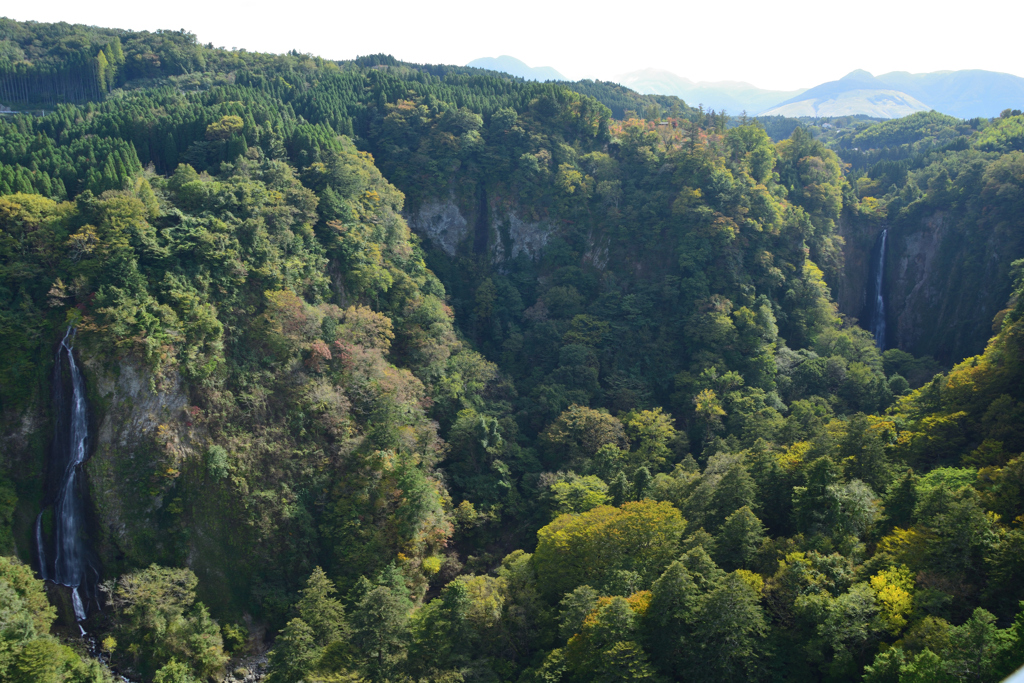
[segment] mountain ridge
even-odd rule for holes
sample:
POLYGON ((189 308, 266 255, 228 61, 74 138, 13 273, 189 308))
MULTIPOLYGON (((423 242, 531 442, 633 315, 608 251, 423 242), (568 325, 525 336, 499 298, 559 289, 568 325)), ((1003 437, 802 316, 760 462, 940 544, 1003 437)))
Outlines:
POLYGON ((694 81, 662 69, 649 68, 619 75, 616 80, 623 85, 645 93, 664 95, 674 95, 680 97, 692 105, 703 104, 705 108, 736 113, 746 111, 751 114, 757 113, 786 98, 798 95, 803 89, 784 91, 766 90, 744 81, 720 81, 716 82, 694 81))
POLYGON ((863 114, 892 118, 930 109, 961 118, 997 116, 1005 108, 1020 108, 1024 103, 1024 79, 1011 74, 977 69, 920 73, 896 71, 876 76, 865 70, 857 69, 836 80, 822 83, 810 88, 791 91, 764 90, 744 81, 696 82, 663 69, 649 68, 620 75, 617 81, 642 93, 679 96, 691 104, 699 102, 710 108, 735 112, 745 110, 749 113, 801 116, 863 114), (895 104, 880 107, 870 99, 889 97, 895 104), (865 92, 853 97, 841 97, 856 90, 865 92))
POLYGON ((874 118, 887 119, 899 118, 920 111, 930 111, 931 107, 900 91, 888 89, 859 88, 821 99, 808 98, 792 101, 788 104, 775 107, 762 114, 766 116, 783 116, 795 118, 806 117, 828 117, 866 115, 874 118))
POLYGON ((569 80, 558 71, 551 66, 531 67, 518 59, 509 55, 502 55, 498 57, 485 57, 472 60, 466 66, 491 70, 506 73, 529 80, 542 81, 564 81, 569 80))
MULTIPOLYGON (((877 76, 863 69, 856 69, 837 79, 806 88, 787 90, 763 89, 749 82, 737 80, 697 81, 656 66, 617 75, 612 81, 646 95, 676 96, 692 106, 702 105, 705 109, 736 114, 744 112, 750 115, 817 116, 867 115, 879 118, 896 118, 920 111, 933 110, 960 118, 993 117, 1005 109, 1024 108, 1024 79, 1013 74, 976 69, 939 71, 922 73, 893 71, 877 76)), ((502 72, 528 80, 545 81, 570 81, 553 67, 532 67, 510 55, 474 59, 467 66, 502 72)))
MULTIPOLYGON (((840 99, 850 100, 849 93, 856 91, 873 91, 876 95, 897 93, 909 103, 915 101, 924 107, 962 118, 997 116, 1005 108, 1020 107, 1024 102, 1024 79, 1010 74, 978 70, 947 71, 918 74, 896 71, 876 76, 867 71, 857 69, 836 80, 823 83, 780 103, 763 113, 789 115, 793 105, 815 101, 815 109, 837 109, 842 105, 826 103, 840 99)), ((890 111, 893 119, 913 112, 898 107, 890 111)))

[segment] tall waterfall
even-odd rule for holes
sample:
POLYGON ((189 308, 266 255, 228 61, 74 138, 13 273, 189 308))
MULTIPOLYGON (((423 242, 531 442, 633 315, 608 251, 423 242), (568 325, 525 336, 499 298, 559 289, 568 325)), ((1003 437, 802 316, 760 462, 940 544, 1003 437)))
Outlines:
POLYGON ((45 544, 42 530, 43 516, 44 512, 40 512, 36 518, 35 533, 35 540, 37 548, 41 577, 44 581, 49 579, 48 566, 45 550, 45 544))
POLYGON ((886 341, 886 317, 885 302, 883 292, 886 251, 887 245, 887 229, 884 229, 879 237, 878 259, 875 270, 874 299, 871 317, 870 331, 873 333, 876 345, 879 349, 884 350, 886 341))
POLYGON ((42 512, 37 520, 36 537, 42 577, 71 588, 73 607, 77 621, 83 621, 87 615, 83 594, 87 599, 94 596, 99 577, 93 555, 85 535, 85 510, 82 487, 82 466, 88 454, 89 429, 84 380, 72 352, 74 329, 70 327, 59 345, 55 362, 53 385, 53 397, 56 419, 49 480, 57 489, 51 499, 53 509, 52 554, 47 552, 47 540, 43 532, 42 512), (65 369, 69 375, 69 383, 65 378, 65 369))

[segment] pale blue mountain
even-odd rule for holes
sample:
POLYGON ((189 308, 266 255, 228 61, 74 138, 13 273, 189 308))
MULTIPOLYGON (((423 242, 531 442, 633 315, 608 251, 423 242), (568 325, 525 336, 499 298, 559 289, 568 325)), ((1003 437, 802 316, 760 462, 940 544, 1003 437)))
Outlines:
POLYGON ((1009 74, 982 70, 961 70, 914 74, 903 72, 892 72, 879 76, 878 80, 893 88, 906 93, 924 102, 937 111, 960 118, 993 117, 1006 109, 1024 109, 1024 78, 1009 74))
POLYGON ((907 72, 891 72, 877 77, 864 70, 856 70, 836 81, 824 83, 781 102, 763 113, 768 115, 801 116, 832 116, 863 114, 883 118, 893 118, 924 110, 935 110, 958 118, 993 117, 1005 109, 1019 109, 1024 107, 1024 79, 1010 74, 978 70, 969 70, 911 74, 907 72))
POLYGON ((643 94, 674 95, 693 105, 737 115, 744 111, 751 115, 781 115, 790 117, 864 115, 880 118, 902 117, 918 111, 935 110, 958 118, 993 117, 1006 109, 1024 109, 1024 78, 1004 73, 979 70, 946 71, 917 74, 896 71, 877 76, 862 70, 856 70, 840 79, 818 85, 812 88, 792 91, 765 90, 748 83, 735 81, 696 82, 665 70, 651 68, 624 74, 615 80, 643 94))
POLYGON ((761 89, 749 83, 736 81, 706 82, 696 82, 665 70, 649 68, 620 75, 616 81, 643 94, 671 95, 679 97, 692 106, 703 105, 706 110, 724 111, 730 114, 737 115, 745 111, 751 115, 757 114, 783 101, 800 94, 805 90, 782 91, 761 89))
POLYGON ((507 55, 503 55, 495 58, 491 57, 478 58, 470 62, 466 66, 497 71, 520 77, 526 80, 543 81, 563 81, 568 80, 559 72, 550 66, 531 67, 517 58, 507 55))
POLYGON ((908 94, 893 88, 863 70, 857 70, 838 80, 818 85, 763 112, 764 115, 778 115, 796 118, 803 117, 828 117, 858 115, 866 115, 876 118, 899 118, 920 111, 927 111, 934 108, 908 94))

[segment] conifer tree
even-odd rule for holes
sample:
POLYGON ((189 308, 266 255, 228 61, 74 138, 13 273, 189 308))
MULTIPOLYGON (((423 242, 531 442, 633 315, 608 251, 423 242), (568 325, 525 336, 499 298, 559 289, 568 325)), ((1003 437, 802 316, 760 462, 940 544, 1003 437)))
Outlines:
POLYGON ((722 526, 717 538, 717 546, 715 554, 719 564, 728 570, 732 570, 746 567, 765 537, 764 526, 748 506, 743 506, 728 517, 722 526))
POLYGON ((408 615, 403 600, 385 586, 378 586, 367 593, 352 612, 352 623, 354 628, 353 642, 363 657, 364 672, 368 679, 375 683, 388 681, 405 656, 407 647, 408 615))
POLYGON ((613 480, 609 486, 608 492, 612 499, 613 505, 620 506, 625 502, 631 500, 632 488, 624 472, 620 471, 613 480))
POLYGON ((678 669, 684 660, 688 645, 688 636, 700 605, 700 591, 693 578, 682 562, 677 561, 672 563, 652 586, 651 602, 643 617, 642 624, 643 641, 660 669, 666 672, 678 669))
POLYGON ((298 617, 290 621, 278 636, 270 658, 268 683, 297 683, 305 678, 314 668, 320 656, 320 651, 316 644, 316 635, 312 628, 298 617))
POLYGON ((316 566, 308 579, 306 588, 300 591, 302 596, 296 606, 302 619, 313 631, 316 644, 322 648, 335 641, 348 637, 348 628, 342 603, 332 596, 337 592, 335 586, 327 577, 321 567, 316 566))

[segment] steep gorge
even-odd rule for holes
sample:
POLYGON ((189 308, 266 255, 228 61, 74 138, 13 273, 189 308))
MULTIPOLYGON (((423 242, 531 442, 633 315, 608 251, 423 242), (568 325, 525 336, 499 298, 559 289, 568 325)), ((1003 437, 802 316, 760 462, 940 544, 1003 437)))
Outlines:
MULTIPOLYGON (((1022 511, 991 493, 992 478, 1019 479, 1021 383, 999 363, 1017 348, 1019 311, 1007 315, 999 352, 911 393, 908 374, 893 372, 868 330, 842 323, 832 301, 888 344, 924 345, 946 305, 984 307, 990 294, 963 303, 953 291, 979 279, 975 253, 990 235, 1001 258, 1013 259, 1016 213, 965 209, 937 191, 925 202, 908 182, 903 197, 863 203, 836 153, 803 129, 775 144, 756 123, 728 128, 726 118, 679 110, 669 119, 612 121, 601 104, 566 91, 459 73, 441 83, 392 61, 344 70, 291 54, 236 74, 235 82, 195 93, 130 91, 81 115, 76 108, 0 128, 28 142, 66 128, 90 143, 142 115, 150 127, 104 177, 79 183, 68 165, 66 194, 0 194, 0 416, 4 421, 4 471, 19 487, 18 551, 43 534, 31 488, 51 433, 64 414, 45 378, 72 375, 89 433, 79 439, 94 529, 89 535, 107 578, 191 584, 204 602, 188 615, 210 638, 208 652, 179 657, 201 681, 225 664, 218 640, 276 631, 274 679, 299 680, 317 666, 328 679, 451 681, 616 680, 594 626, 616 614, 643 678, 703 670, 705 680, 754 680, 769 667, 796 680, 834 680, 855 680, 877 650, 898 651, 903 627, 962 623, 981 605, 1008 625, 1020 574, 988 540, 1018 533, 1007 524, 1022 511), (872 636, 855 659, 843 659, 845 642, 821 640, 828 624, 849 622, 872 636), (391 676, 372 649, 375 614, 395 622, 391 676), (951 475, 960 501, 952 514, 915 503, 951 475), (878 582, 901 589, 899 623, 881 624, 878 582), (289 649, 327 621, 319 657, 289 649), (971 410, 933 417, 937 402, 965 398, 971 410), (671 663, 662 633, 694 648, 671 663), (81 331, 73 346, 51 353, 70 324, 81 331), (919 535, 923 552, 900 551, 904 532, 919 535), (579 624, 555 623, 579 597, 579 624), (674 615, 680 594, 693 597, 683 624, 674 615), (957 392, 993 372, 986 392, 957 392), (958 284, 940 280, 943 267, 964 272, 958 284), (848 240, 842 268, 836 228, 848 240), (157 156, 147 140, 170 141, 157 156), (989 468, 975 486, 973 466, 989 468)), ((147 682, 174 654, 133 629, 121 611, 116 659, 138 665, 147 682)), ((108 615, 126 607, 115 588, 108 615)), ((956 647, 937 651, 958 663, 956 647)))
POLYGON ((1006 226, 998 230, 989 230, 991 226, 960 213, 940 209, 899 217, 893 221, 846 215, 840 223, 840 233, 845 239, 843 268, 833 288, 840 311, 868 327, 872 325, 870 317, 875 295, 876 260, 882 232, 888 233, 883 290, 887 311, 886 348, 898 348, 918 356, 929 355, 948 365, 981 352, 995 329, 993 319, 1004 309, 1012 287, 1010 263, 1024 254, 1020 229, 1006 226))

